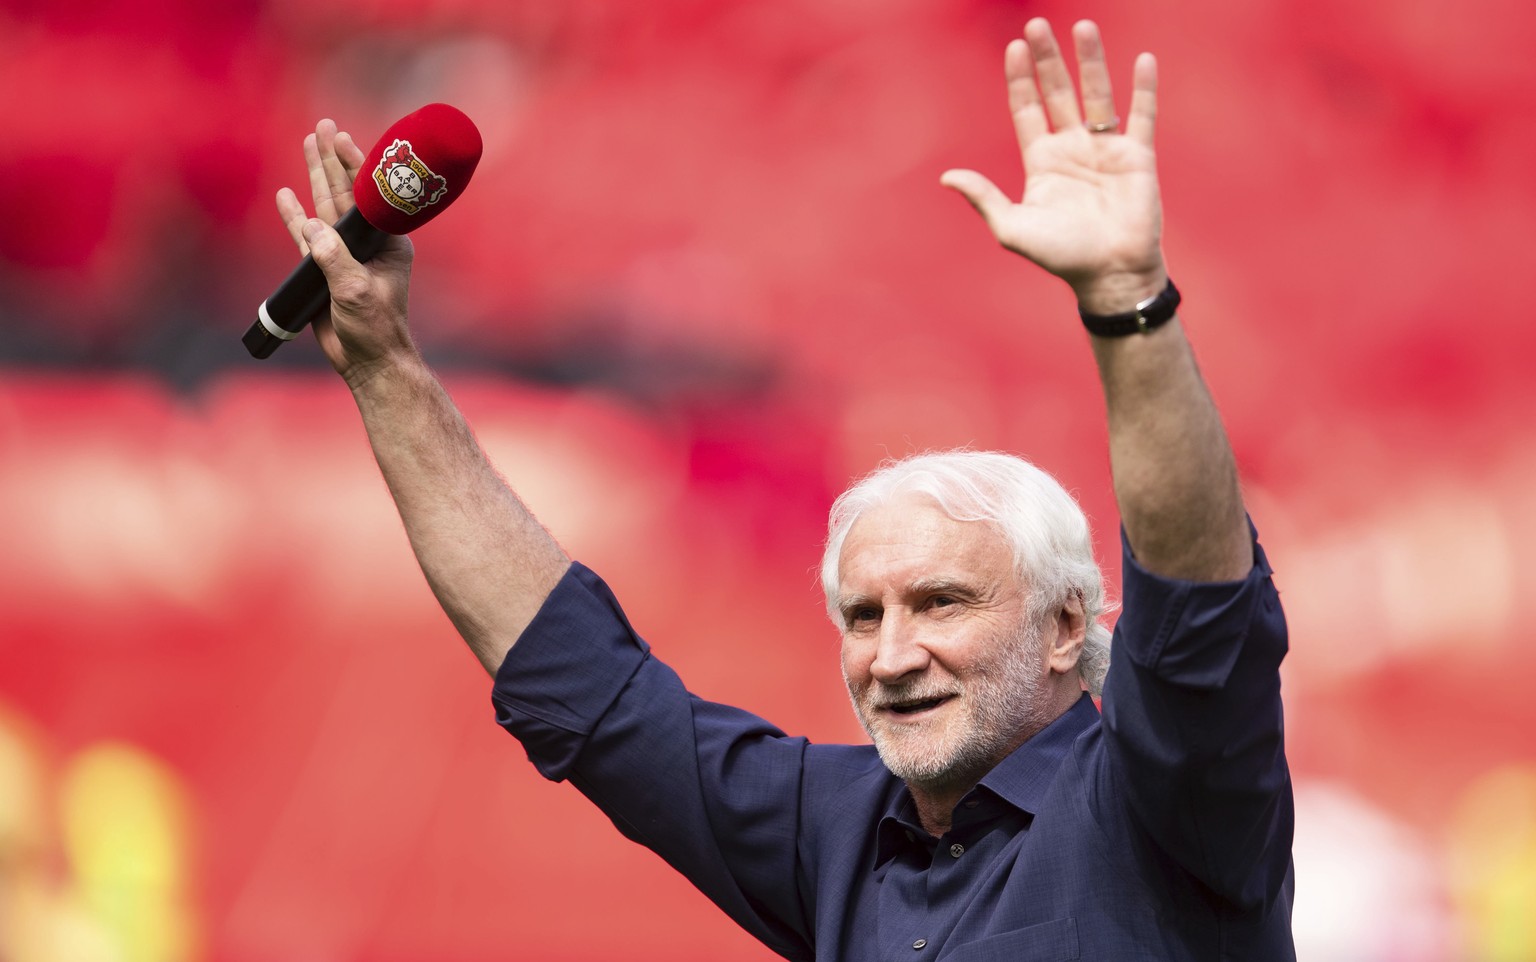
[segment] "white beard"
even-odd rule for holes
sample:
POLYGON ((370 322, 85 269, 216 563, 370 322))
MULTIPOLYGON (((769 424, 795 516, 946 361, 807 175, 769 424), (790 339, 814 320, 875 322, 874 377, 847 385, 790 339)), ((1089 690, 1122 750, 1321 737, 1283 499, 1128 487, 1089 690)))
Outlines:
POLYGON ((1023 740, 1043 728, 1044 693, 1042 635, 1038 630, 1026 627, 1012 644, 1005 645, 995 663, 960 668, 966 680, 950 675, 892 687, 872 680, 861 691, 848 686, 856 713, 889 771, 909 784, 932 788, 979 779, 1023 740), (947 695, 958 696, 939 709, 940 717, 902 726, 889 725, 875 708, 896 701, 926 700, 947 695))

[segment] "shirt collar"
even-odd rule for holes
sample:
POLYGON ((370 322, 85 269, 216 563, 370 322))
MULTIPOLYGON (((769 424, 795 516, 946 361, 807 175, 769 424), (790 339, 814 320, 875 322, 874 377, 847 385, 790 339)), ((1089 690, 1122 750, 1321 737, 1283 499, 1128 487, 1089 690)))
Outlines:
POLYGON ((1043 803, 1055 774, 1077 737, 1100 721, 1100 713, 1086 691, 1073 706, 1015 750, 981 779, 980 784, 1016 807, 1032 815, 1036 814, 1043 803))
MULTIPOLYGON (((1089 695, 1085 692, 1073 706, 1010 754, 980 780, 979 785, 1015 807, 1033 816, 1041 806, 1055 774, 1076 738, 1100 720, 1100 714, 1089 695)), ((903 789, 892 795, 876 828, 876 867, 887 861, 904 845, 922 845, 931 849, 933 840, 921 827, 909 792, 903 789)))

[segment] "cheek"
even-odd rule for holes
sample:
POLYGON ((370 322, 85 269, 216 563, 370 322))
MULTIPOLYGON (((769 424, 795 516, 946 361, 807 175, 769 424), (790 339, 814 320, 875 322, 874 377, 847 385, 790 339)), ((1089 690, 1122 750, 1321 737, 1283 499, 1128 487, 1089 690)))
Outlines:
POLYGON ((859 691, 868 685, 870 658, 862 654, 858 649, 845 643, 842 648, 840 656, 840 665, 843 677, 849 689, 853 691, 859 691))

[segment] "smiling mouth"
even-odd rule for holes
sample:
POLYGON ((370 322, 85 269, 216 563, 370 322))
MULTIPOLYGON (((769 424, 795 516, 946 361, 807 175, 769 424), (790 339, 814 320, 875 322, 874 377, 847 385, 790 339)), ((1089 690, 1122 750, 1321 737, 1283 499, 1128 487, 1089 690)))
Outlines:
POLYGON ((910 716, 920 714, 935 708, 951 699, 954 695, 945 695, 924 700, 895 703, 884 706, 885 710, 893 714, 901 716, 910 716))

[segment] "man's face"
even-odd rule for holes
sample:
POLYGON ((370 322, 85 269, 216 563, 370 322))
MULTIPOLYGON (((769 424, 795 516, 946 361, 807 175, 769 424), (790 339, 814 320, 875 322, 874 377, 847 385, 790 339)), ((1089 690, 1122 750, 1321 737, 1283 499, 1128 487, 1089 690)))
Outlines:
POLYGON ((1045 658, 1041 634, 1026 622, 1026 592, 1015 572, 1011 549, 991 524, 953 521, 927 496, 907 495, 865 513, 852 527, 840 556, 838 604, 842 622, 842 668, 856 712, 890 771, 908 782, 937 787, 977 779, 1041 727, 1045 658))

